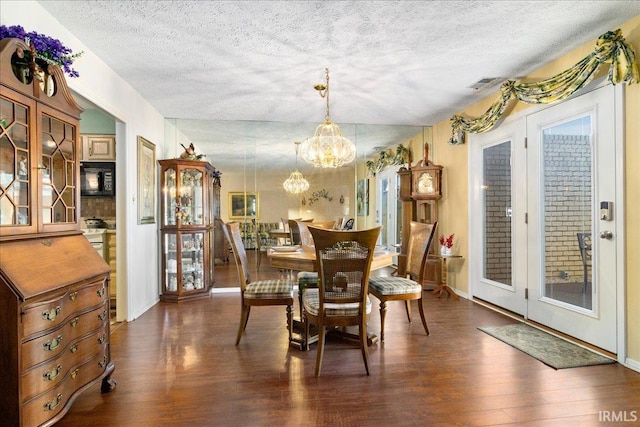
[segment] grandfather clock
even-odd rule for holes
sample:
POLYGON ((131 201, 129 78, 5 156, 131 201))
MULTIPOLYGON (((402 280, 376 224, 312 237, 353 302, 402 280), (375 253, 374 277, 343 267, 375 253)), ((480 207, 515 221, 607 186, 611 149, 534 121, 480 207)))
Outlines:
MULTIPOLYGON (((406 270, 406 255, 408 250, 409 230, 409 225, 412 220, 425 223, 433 223, 438 221, 438 201, 442 196, 442 189, 441 184, 443 167, 432 163, 428 158, 428 145, 424 146, 424 158, 408 170, 403 168, 397 172, 400 180, 399 200, 403 202, 402 237, 402 245, 401 252, 398 258, 398 275, 404 275, 406 270)), ((424 275, 426 284, 437 286, 440 282, 440 259, 435 250, 436 245, 432 244, 425 269, 424 275)))

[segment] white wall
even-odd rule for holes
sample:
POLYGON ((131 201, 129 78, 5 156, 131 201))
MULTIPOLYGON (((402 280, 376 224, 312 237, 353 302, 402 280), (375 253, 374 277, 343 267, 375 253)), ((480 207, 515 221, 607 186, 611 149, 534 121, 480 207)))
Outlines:
POLYGON ((136 177, 137 163, 137 136, 140 135, 157 145, 156 158, 161 159, 165 150, 163 117, 143 98, 108 67, 79 40, 42 8, 36 1, 0 1, 0 23, 7 26, 20 25, 27 31, 35 31, 60 40, 75 52, 85 51, 74 63, 74 68, 79 71, 80 77, 67 79, 67 83, 72 90, 116 117, 117 157, 117 172, 118 258, 118 281, 127 284, 126 291, 119 295, 118 306, 124 303, 127 320, 134 320, 159 300, 158 257, 158 224, 137 225, 137 182, 136 177))

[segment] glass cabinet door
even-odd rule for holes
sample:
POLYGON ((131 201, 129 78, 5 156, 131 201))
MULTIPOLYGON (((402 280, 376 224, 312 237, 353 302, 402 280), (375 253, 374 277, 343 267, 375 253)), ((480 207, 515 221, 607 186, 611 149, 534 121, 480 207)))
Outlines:
POLYGON ((164 235, 163 249, 164 247, 164 266, 165 272, 164 283, 165 291, 170 292, 177 292, 178 288, 178 263, 177 240, 177 235, 168 233, 164 235))
POLYGON ((32 225, 32 213, 29 196, 30 177, 29 124, 28 108, 4 98, 0 98, 0 216, 0 226, 25 225, 32 225))
POLYGON ((176 225, 176 210, 177 202, 176 197, 177 191, 176 170, 172 168, 169 168, 164 171, 163 182, 164 182, 162 196, 163 197, 162 204, 163 216, 162 221, 163 225, 176 225))
POLYGON ((205 286, 204 267, 204 232, 198 232, 196 233, 181 233, 181 247, 182 287, 183 291, 203 290, 205 286))
POLYGON ((176 215, 183 225, 200 225, 204 224, 204 202, 203 173, 200 169, 187 168, 180 171, 180 196, 178 208, 176 215))
POLYGON ((206 261, 204 253, 206 241, 204 231, 200 232, 178 232, 166 232, 163 237, 164 275, 164 292, 173 293, 179 295, 186 292, 203 290, 206 286, 207 274, 205 273, 206 261))
POLYGON ((41 161, 42 179, 41 195, 42 199, 42 224, 63 223, 76 223, 76 200, 75 167, 77 154, 75 149, 76 133, 76 127, 70 124, 43 114, 42 119, 41 151, 42 155, 41 161))

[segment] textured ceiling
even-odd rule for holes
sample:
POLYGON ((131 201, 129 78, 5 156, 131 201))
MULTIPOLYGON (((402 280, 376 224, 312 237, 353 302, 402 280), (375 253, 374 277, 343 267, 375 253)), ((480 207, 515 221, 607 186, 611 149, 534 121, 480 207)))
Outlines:
MULTIPOLYGON (((512 78, 525 75, 639 14, 640 1, 217 1, 46 1, 38 2, 168 118, 188 119, 180 129, 188 135, 197 135, 196 145, 209 156, 220 151, 219 143, 228 143, 224 120, 236 132, 239 120, 250 121, 252 138, 259 144, 260 122, 282 122, 286 127, 305 122, 303 134, 284 132, 275 139, 261 141, 275 152, 284 150, 275 141, 285 144, 289 153, 293 151, 293 140, 308 137, 324 118, 325 105, 312 86, 324 81, 324 67, 330 67, 331 118, 338 124, 429 126, 445 119, 478 100, 497 91, 497 85, 477 92, 470 87, 478 80, 489 77, 512 78)), ((369 141, 364 136, 357 142, 368 147, 392 145, 398 141, 385 140, 369 141)), ((75 67, 82 73, 81 58, 75 67)), ((363 129, 365 136, 377 133, 363 129)))

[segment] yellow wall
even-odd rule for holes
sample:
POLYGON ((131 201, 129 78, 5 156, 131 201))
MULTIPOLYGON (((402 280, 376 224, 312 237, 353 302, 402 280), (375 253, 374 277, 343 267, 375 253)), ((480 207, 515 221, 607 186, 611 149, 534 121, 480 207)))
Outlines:
MULTIPOLYGON (((640 213, 640 170, 637 166, 637 162, 640 157, 640 84, 625 86, 625 149, 626 257, 625 261, 626 277, 626 300, 627 350, 628 358, 640 363, 640 265, 637 261, 640 257, 640 213)), ((456 233, 457 246, 459 253, 465 260, 469 259, 468 249, 469 221, 474 221, 474 213, 468 211, 468 145, 451 146, 447 143, 452 133, 448 119, 437 124, 425 133, 425 141, 431 144, 430 158, 434 163, 444 166, 443 181, 443 196, 439 204, 439 234, 456 233)), ((535 81, 550 77, 572 66, 593 51, 596 39, 527 76, 526 80, 535 81)), ((640 15, 620 26, 624 38, 635 48, 637 59, 640 54, 640 15)), ((474 117, 481 115, 498 97, 498 92, 465 109, 462 113, 474 117)), ((456 276, 456 288, 465 293, 469 292, 468 262, 464 262, 456 276)), ((411 148, 415 161, 422 158, 422 142, 414 138, 411 144, 411 148)), ((529 108, 527 104, 519 102, 510 114, 529 108)))

